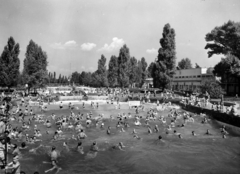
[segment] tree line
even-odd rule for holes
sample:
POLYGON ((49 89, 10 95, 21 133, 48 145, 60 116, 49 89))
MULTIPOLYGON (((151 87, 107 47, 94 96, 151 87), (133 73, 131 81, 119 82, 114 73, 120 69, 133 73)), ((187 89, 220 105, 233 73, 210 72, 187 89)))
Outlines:
POLYGON ((92 72, 88 72, 82 71, 81 73, 77 72, 78 71, 72 73, 71 78, 71 83, 72 83, 89 86, 98 87, 127 87, 131 86, 140 87, 143 85, 144 81, 148 76, 147 66, 148 66, 146 61, 144 57, 143 57, 139 60, 138 61, 135 57, 131 57, 129 49, 126 44, 121 48, 120 49, 119 54, 118 56, 112 55, 107 66, 107 60, 105 56, 101 54, 101 58, 98 61, 98 67, 96 71, 91 73, 92 72))
MULTIPOLYGON (((57 79, 55 71, 54 73, 48 72, 47 68, 48 64, 47 59, 47 53, 37 44, 31 39, 27 47, 23 64, 23 71, 20 73, 20 62, 19 58, 20 48, 19 44, 15 42, 14 38, 10 37, 7 42, 0 57, 0 86, 9 88, 27 84, 29 88, 38 88, 43 87, 47 84, 51 83, 66 84, 73 83, 81 85, 99 87, 127 87, 132 86, 141 87, 143 84, 145 79, 149 77, 153 77, 153 83, 155 88, 171 88, 171 80, 177 68, 178 69, 187 69, 192 68, 192 64, 190 58, 185 58, 178 62, 178 66, 176 66, 176 57, 175 30, 167 23, 163 28, 162 37, 160 40, 160 46, 156 60, 148 65, 144 57, 138 60, 134 57, 131 57, 129 48, 125 45, 119 49, 119 56, 112 55, 107 66, 107 59, 103 54, 98 61, 98 69, 94 72, 73 72, 70 77, 64 76, 60 74, 57 79)), ((215 75, 221 77, 226 74, 240 78, 240 23, 238 22, 229 21, 220 27, 216 27, 209 33, 207 33, 205 39, 207 43, 205 47, 208 51, 208 56, 210 57, 221 54, 225 56, 212 70, 215 75)), ((194 68, 201 68, 197 63, 194 68)))

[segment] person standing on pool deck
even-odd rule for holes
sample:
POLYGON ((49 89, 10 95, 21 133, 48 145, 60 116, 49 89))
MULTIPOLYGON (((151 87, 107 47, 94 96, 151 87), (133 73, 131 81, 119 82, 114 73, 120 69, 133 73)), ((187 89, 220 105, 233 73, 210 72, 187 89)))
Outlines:
POLYGON ((61 110, 63 108, 63 104, 61 100, 60 104, 59 108, 60 107, 61 110))

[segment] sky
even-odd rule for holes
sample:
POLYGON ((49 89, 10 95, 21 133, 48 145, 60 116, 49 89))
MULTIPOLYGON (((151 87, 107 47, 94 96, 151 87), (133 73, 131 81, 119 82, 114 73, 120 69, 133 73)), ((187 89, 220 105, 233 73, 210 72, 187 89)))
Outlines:
POLYGON ((240 0, 0 0, 0 52, 2 52, 4 47, 7 43, 8 38, 12 36, 16 42, 20 44, 20 51, 21 69, 22 69, 27 45, 31 39, 40 46, 47 53, 48 59, 48 71, 54 71, 58 74, 69 75, 75 71, 89 71, 94 72, 97 68, 97 63, 102 54, 109 60, 112 55, 118 56, 121 47, 126 44, 130 50, 130 56, 139 59, 144 57, 149 64, 155 60, 160 45, 159 40, 161 39, 164 25, 169 23, 175 31, 176 52, 177 62, 184 58, 188 57, 194 66, 196 62, 202 67, 212 67, 220 61, 223 55, 218 55, 208 58, 207 52, 204 48, 206 44, 205 35, 217 26, 221 26, 229 20, 240 22, 240 0))

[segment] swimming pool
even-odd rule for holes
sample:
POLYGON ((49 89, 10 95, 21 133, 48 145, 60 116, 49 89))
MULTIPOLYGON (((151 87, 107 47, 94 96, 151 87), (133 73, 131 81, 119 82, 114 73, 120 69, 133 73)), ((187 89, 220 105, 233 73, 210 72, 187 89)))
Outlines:
MULTIPOLYGON (((183 127, 176 127, 183 123, 182 119, 178 120, 175 127, 166 134, 166 129, 171 120, 167 115, 169 111, 159 111, 157 116, 162 115, 166 116, 167 124, 162 124, 160 121, 150 121, 149 123, 152 129, 157 123, 160 131, 157 133, 148 134, 147 126, 144 126, 144 120, 141 120, 142 126, 135 126, 133 118, 128 120, 130 127, 125 129, 125 133, 116 128, 117 119, 112 120, 108 119, 111 114, 116 118, 118 113, 130 113, 133 117, 135 114, 135 110, 130 110, 127 104, 121 104, 121 109, 115 109, 115 105, 105 104, 99 104, 99 109, 92 109, 89 104, 85 104, 84 110, 81 104, 77 105, 80 110, 74 110, 75 113, 81 112, 85 114, 92 111, 94 117, 104 113, 104 128, 93 126, 85 130, 88 137, 82 141, 84 146, 84 150, 85 154, 79 154, 75 149, 78 141, 72 140, 67 140, 68 144, 71 148, 70 152, 66 152, 62 145, 64 140, 53 142, 49 142, 52 138, 55 127, 49 129, 50 135, 46 133, 46 127, 37 123, 32 123, 31 130, 33 130, 33 125, 37 124, 43 135, 41 144, 56 146, 61 152, 61 156, 58 164, 63 170, 58 174, 77 174, 81 173, 98 174, 125 174, 129 173, 138 174, 149 174, 153 173, 164 174, 189 174, 195 173, 200 174, 211 173, 222 174, 220 173, 240 174, 240 132, 236 127, 236 132, 229 129, 229 134, 224 140, 220 131, 220 124, 213 120, 206 124, 200 122, 204 119, 200 116, 194 117, 195 123, 188 123, 183 127), (93 141, 97 142, 101 151, 95 154, 88 154, 89 148, 93 141), (111 149, 110 147, 122 141, 125 146, 124 151, 111 149), (134 127, 138 136, 143 139, 134 139, 132 134, 134 127), (179 139, 176 135, 172 134, 174 129, 181 134, 183 138, 179 139), (106 135, 107 126, 112 126, 111 135, 106 135), (205 135, 207 129, 209 129, 212 135, 205 135), (157 141, 159 135, 161 135, 164 141, 157 141), (197 136, 192 136, 192 131, 196 132, 197 136)), ((44 170, 51 168, 51 165, 42 163, 42 161, 49 161, 45 148, 40 148, 36 154, 30 154, 27 149, 22 151, 24 157, 20 160, 22 169, 27 173, 32 173, 39 170, 39 173, 44 173, 44 170)), ((60 111, 58 105, 49 105, 47 111, 42 114, 47 116, 53 113, 59 116, 71 113, 67 108, 60 111)), ((70 137, 74 132, 72 131, 65 131, 65 136, 70 137)), ((139 114, 145 118, 147 112, 141 110, 139 114)), ((39 143, 34 145, 28 145, 30 148, 38 146, 39 143)), ((145 110, 149 109, 152 105, 147 105, 145 110)), ((38 113, 38 107, 34 110, 38 113)), ((29 131, 29 134, 33 133, 33 131, 29 131)), ((17 126, 17 123, 12 124, 17 126)))

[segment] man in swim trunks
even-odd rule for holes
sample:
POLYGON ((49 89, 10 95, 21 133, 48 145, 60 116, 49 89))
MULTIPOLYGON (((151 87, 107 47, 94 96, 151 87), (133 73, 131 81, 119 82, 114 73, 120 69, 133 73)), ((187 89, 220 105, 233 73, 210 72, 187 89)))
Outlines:
POLYGON ((84 132, 82 128, 81 131, 78 135, 77 137, 80 139, 85 139, 87 136, 84 132))
POLYGON ((53 146, 51 152, 50 153, 51 161, 55 160, 56 162, 59 155, 57 151, 55 146, 53 146))
POLYGON ((20 174, 20 164, 17 156, 16 155, 13 159, 13 161, 8 164, 5 168, 5 170, 11 170, 11 174, 20 174))

